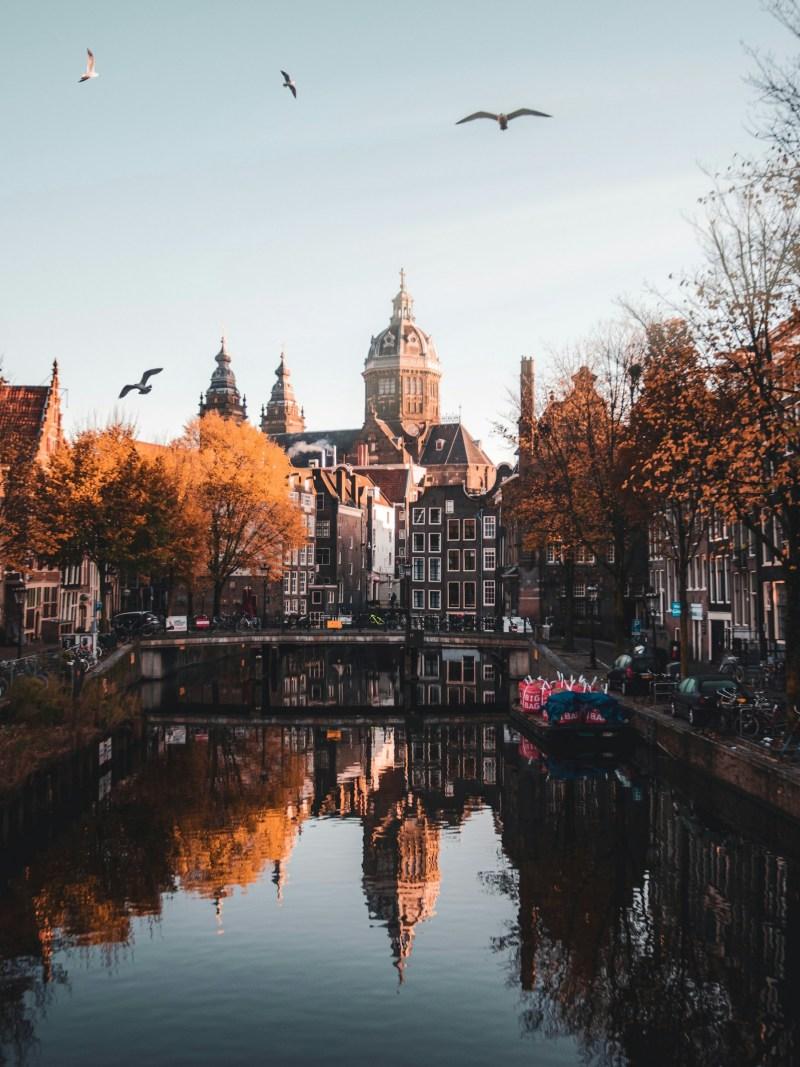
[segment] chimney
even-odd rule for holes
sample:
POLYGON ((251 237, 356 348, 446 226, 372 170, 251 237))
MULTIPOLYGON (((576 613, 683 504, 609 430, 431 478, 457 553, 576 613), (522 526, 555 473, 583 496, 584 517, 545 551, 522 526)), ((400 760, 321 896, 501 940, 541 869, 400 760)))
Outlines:
POLYGON ((357 441, 357 466, 369 466, 369 460, 367 444, 365 441, 357 441))
POLYGON ((520 474, 526 468, 531 456, 533 445, 533 434, 535 423, 535 389, 534 362, 532 357, 522 356, 520 367, 520 405, 518 427, 519 464, 520 474))

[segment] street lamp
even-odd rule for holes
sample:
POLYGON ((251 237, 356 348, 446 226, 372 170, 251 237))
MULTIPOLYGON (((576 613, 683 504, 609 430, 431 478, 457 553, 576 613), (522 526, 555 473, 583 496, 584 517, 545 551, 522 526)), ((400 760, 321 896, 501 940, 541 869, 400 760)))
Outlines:
POLYGON ((652 650, 654 656, 656 649, 656 606, 660 600, 660 595, 658 591, 650 587, 645 595, 649 611, 652 630, 652 650))
POLYGON ((17 659, 22 658, 22 653, 24 633, 24 608, 26 592, 26 587, 23 575, 19 574, 9 585, 15 605, 17 609, 17 620, 18 624, 17 635, 17 659))
POLYGON ((596 669, 597 665, 595 642, 595 618, 599 589, 598 585, 589 585, 586 590, 587 595, 590 608, 590 662, 589 664, 592 669, 596 669))

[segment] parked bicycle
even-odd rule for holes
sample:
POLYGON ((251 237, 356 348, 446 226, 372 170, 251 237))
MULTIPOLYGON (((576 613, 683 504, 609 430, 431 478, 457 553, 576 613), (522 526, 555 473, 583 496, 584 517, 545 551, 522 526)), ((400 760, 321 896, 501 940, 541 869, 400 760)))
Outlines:
POLYGON ((236 620, 236 630, 239 632, 260 630, 260 617, 243 614, 236 620))

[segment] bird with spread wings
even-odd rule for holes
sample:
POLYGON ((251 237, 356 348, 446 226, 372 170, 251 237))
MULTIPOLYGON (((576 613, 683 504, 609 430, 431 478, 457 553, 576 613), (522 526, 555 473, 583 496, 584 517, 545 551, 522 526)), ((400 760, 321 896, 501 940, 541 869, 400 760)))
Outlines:
POLYGON ((123 399, 131 390, 138 390, 140 394, 148 394, 152 389, 152 385, 147 384, 150 377, 161 372, 163 368, 156 368, 145 371, 139 383, 128 384, 123 387, 118 397, 123 399))
POLYGON ((478 111, 458 121, 457 125, 481 118, 489 119, 498 122, 501 130, 506 130, 508 126, 508 122, 515 118, 522 116, 552 117, 551 115, 543 112, 527 108, 521 108, 509 113, 500 113, 496 114, 485 111, 478 111))

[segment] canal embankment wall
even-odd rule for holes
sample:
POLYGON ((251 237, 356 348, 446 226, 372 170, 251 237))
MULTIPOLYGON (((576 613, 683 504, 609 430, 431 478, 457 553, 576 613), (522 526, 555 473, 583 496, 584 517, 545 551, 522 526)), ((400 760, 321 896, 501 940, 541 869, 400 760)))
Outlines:
MULTIPOLYGON (((643 741, 682 765, 725 785, 768 807, 800 821, 800 767, 779 762, 777 757, 738 738, 727 738, 700 731, 645 703, 628 699, 625 703, 633 709, 632 726, 643 741)), ((538 644, 538 656, 543 674, 549 667, 568 676, 583 674, 588 677, 594 672, 579 658, 558 653, 546 645, 538 644)))

